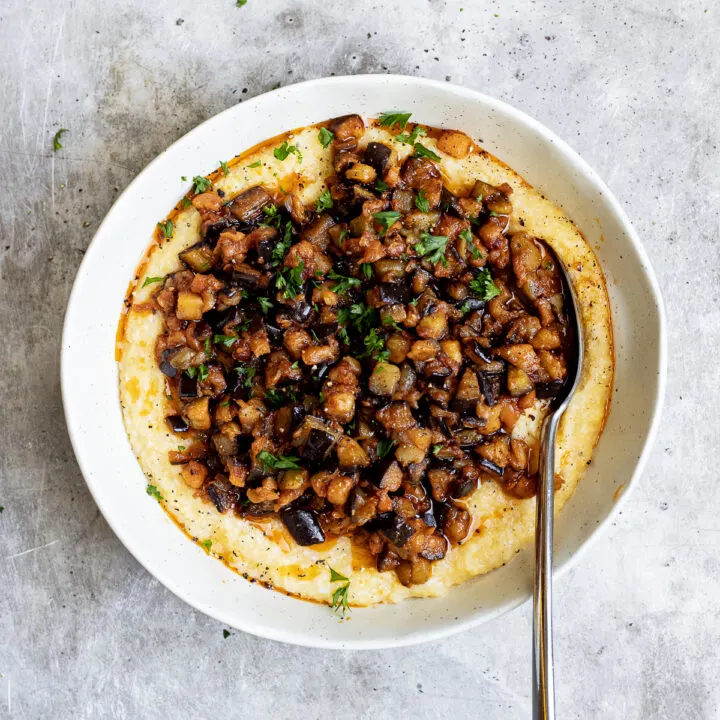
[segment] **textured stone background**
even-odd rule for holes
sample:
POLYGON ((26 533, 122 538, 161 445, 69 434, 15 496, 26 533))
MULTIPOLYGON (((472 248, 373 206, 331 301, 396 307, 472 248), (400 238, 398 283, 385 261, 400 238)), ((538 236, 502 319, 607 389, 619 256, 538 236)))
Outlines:
POLYGON ((564 136, 601 174, 621 199, 645 243, 664 289, 670 328, 670 377, 664 421, 649 465, 626 513, 557 586, 558 711, 565 718, 716 718, 720 716, 720 559, 719 489, 716 450, 720 430, 717 349, 720 344, 720 274, 717 98, 720 94, 719 11, 709 0, 548 1, 390 0, 384 3, 254 0, 237 9, 234 0, 143 2, 132 0, 1 0, 0 13, 0 364, 0 600, 0 717, 17 718, 306 718, 528 718, 530 667, 530 608, 526 606, 483 628, 432 645, 386 652, 326 652, 285 646, 236 632, 224 640, 222 626, 186 606, 144 571, 120 544, 97 511, 76 466, 63 423, 58 376, 58 353, 63 312, 76 269, 97 226, 121 190, 159 152, 198 123, 233 104, 281 84, 332 74, 397 72, 450 80, 510 101, 564 136), (52 136, 59 127, 69 128, 62 151, 52 154, 52 136))

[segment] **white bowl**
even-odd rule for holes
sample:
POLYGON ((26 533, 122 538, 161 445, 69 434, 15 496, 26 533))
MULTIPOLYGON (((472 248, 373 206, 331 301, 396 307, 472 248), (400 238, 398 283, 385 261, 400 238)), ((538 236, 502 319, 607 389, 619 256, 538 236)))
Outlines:
POLYGON ((464 130, 562 207, 581 229, 597 253, 607 279, 614 320, 617 359, 613 403, 607 426, 587 474, 556 522, 556 573, 564 572, 620 508, 644 466, 659 418, 666 376, 665 320, 658 286, 644 249, 618 202, 592 169, 567 145, 539 123, 506 104, 470 90, 424 79, 400 76, 372 75, 321 79, 282 88, 232 107, 191 131, 153 161, 120 196, 99 229, 80 266, 67 309, 62 346, 62 390, 68 428, 77 459, 92 494, 111 527, 134 556, 170 590, 201 611, 229 625, 265 637, 303 645, 342 648, 374 648, 405 645, 434 639, 483 623, 517 606, 531 596, 533 565, 531 550, 522 552, 508 565, 456 588, 442 599, 413 600, 394 605, 352 610, 351 620, 340 622, 327 607, 294 599, 247 582, 187 539, 145 492, 146 482, 127 439, 119 408, 118 375, 114 354, 117 324, 127 286, 156 226, 187 189, 180 177, 212 172, 218 162, 283 131, 353 112, 373 117, 386 110, 411 111, 418 122, 464 130))

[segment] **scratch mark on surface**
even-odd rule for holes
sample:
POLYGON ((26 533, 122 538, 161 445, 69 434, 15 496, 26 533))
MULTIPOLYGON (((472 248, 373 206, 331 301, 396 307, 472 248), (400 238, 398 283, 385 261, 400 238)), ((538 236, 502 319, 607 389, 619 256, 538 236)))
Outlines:
POLYGON ((61 541, 57 539, 45 544, 35 547, 29 549, 13 555, 8 556, 4 559, 9 560, 18 558, 23 556, 52 546, 61 541))

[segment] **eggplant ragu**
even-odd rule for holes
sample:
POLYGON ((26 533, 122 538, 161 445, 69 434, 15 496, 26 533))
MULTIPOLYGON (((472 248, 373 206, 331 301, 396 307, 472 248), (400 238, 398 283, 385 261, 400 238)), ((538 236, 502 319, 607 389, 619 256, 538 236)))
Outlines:
MULTIPOLYGON (((394 571, 405 586, 427 581, 433 563, 468 536, 473 521, 463 502, 482 482, 495 481, 510 495, 526 499, 535 493, 536 452, 510 433, 523 412, 557 395, 566 377, 567 329, 560 278, 553 255, 541 241, 524 233, 508 234, 512 188, 477 182, 468 197, 456 196, 445 187, 433 154, 417 141, 414 154, 400 165, 392 147, 376 142, 358 147, 366 126, 358 115, 326 122, 321 134, 332 147, 334 171, 314 207, 305 207, 296 195, 256 186, 231 199, 215 189, 193 195, 192 203, 202 218, 201 241, 180 253, 184 269, 167 276, 153 298, 166 326, 156 343, 156 359, 166 378, 168 398, 167 424, 179 441, 169 460, 182 466, 184 481, 221 511, 255 519, 276 514, 299 545, 315 545, 333 536, 348 535, 376 557, 379 571, 394 571)), ((460 159, 470 152, 471 140, 457 131, 443 131, 436 140, 443 152, 460 159)), ((421 137, 422 128, 397 125, 411 143, 421 137)))

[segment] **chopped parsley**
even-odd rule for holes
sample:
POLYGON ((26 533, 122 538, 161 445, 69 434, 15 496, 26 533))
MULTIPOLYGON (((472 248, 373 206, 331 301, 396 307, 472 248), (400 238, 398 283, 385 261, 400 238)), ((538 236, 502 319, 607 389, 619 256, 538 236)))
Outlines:
MULTIPOLYGON (((232 635, 232 633, 226 629, 223 629, 223 638, 226 639, 232 635)), ((247 0, 237 0, 238 3, 242 2, 242 4, 246 4, 247 0)), ((237 5, 240 6, 242 5, 237 5)))
POLYGON ((246 166, 244 167, 249 168, 256 168, 260 167, 262 163, 260 162, 262 161, 258 160, 253 163, 246 166))
POLYGON ((380 192, 384 192, 385 191, 389 188, 388 184, 384 181, 382 180, 378 180, 375 185, 375 189, 380 192))
POLYGON ((420 143, 415 143, 414 148, 414 157, 420 158, 425 157, 435 161, 441 161, 441 157, 439 156, 431 150, 420 143))
POLYGON ((163 223, 161 222, 157 223, 157 226, 160 230, 165 238, 171 238, 173 234, 174 228, 173 222, 171 220, 167 220, 167 221, 163 223))
POLYGON ((348 230, 344 228, 342 228, 339 232, 337 240, 337 243, 338 247, 342 247, 344 241, 348 234, 348 230))
POLYGON ((229 170, 228 166, 226 162, 220 161, 219 163, 220 167, 222 170, 224 175, 227 176, 229 175, 229 170))
POLYGON ((273 307, 273 303, 268 297, 259 296, 257 299, 263 313, 267 314, 273 307))
POLYGON ((212 541, 208 539, 200 543, 201 546, 209 552, 212 546, 212 541))
POLYGON ((378 335, 376 328, 372 328, 368 334, 364 338, 363 343, 366 349, 359 357, 371 357, 376 360, 381 361, 385 361, 389 358, 390 352, 385 349, 385 342, 384 338, 378 335))
POLYGON ((185 445, 178 445, 177 450, 178 448, 178 452, 181 452, 185 451, 186 447, 185 445))
POLYGON ((247 1, 249 0, 236 0, 236 7, 240 8, 247 4, 247 1))
POLYGON ((410 118, 412 113, 406 113, 394 111, 395 112, 388 112, 382 113, 379 119, 379 125, 391 128, 395 125, 399 125, 404 130, 410 118))
POLYGON ((158 489, 155 485, 151 484, 147 484, 146 489, 146 493, 151 496, 156 498, 158 500, 162 500, 163 497, 158 489))
POLYGON ((468 227, 459 233, 459 237, 465 242, 469 251, 472 255, 474 259, 482 259, 483 255, 474 243, 471 231, 468 227))
POLYGON ((213 337, 213 344, 222 344, 225 348, 229 348, 239 339, 235 336, 231 336, 220 334, 215 334, 213 337))
POLYGON ((346 327, 351 323, 358 332, 365 334, 377 321, 377 311, 373 308, 368 306, 363 303, 353 303, 350 307, 340 308, 338 312, 338 322, 341 326, 346 327))
POLYGON ((251 387, 252 381, 256 373, 256 368, 244 364, 240 364, 235 367, 235 371, 241 376, 243 386, 247 388, 251 387))
POLYGON ((385 458, 392 450, 395 445, 395 441, 391 439, 384 438, 379 441, 377 448, 377 454, 379 458, 385 458))
POLYGON ((276 280, 276 286, 277 290, 282 291, 284 298, 289 299, 294 297, 302 291, 303 284, 302 271, 303 273, 304 262, 300 261, 297 267, 291 268, 287 267, 282 269, 278 274, 276 280))
POLYGON ((261 450, 257 456, 257 460, 261 462, 266 473, 269 468, 277 470, 297 469, 301 469, 299 457, 290 455, 286 456, 277 456, 266 450, 261 450))
POLYGON ((327 128, 323 127, 319 130, 318 139, 323 148, 327 148, 334 138, 334 133, 330 131, 327 128))
POLYGON ((282 240, 278 242, 271 252, 271 267, 278 267, 284 260, 292 244, 292 222, 288 221, 286 224, 282 240))
POLYGON ((209 356, 211 355, 213 351, 212 349, 210 337, 205 338, 204 347, 204 352, 209 356))
POLYGON ((390 315, 382 315, 382 324, 385 326, 390 326, 399 332, 402 332, 402 328, 398 324, 390 315))
POLYGON ((190 367, 185 371, 187 375, 191 378, 195 378, 198 382, 202 382, 207 378, 209 371, 206 365, 202 364, 196 367, 190 367))
POLYGON ((60 141, 63 134, 69 132, 69 130, 65 128, 60 128, 55 134, 53 140, 53 152, 55 152, 63 147, 60 141))
POLYGON ((395 211, 381 211, 383 212, 374 213, 373 218, 384 226, 382 233, 386 232, 400 217, 402 213, 395 211))
POLYGON ((191 206, 192 204, 189 198, 185 197, 183 197, 181 201, 181 205, 183 208, 187 208, 191 206))
POLYGON ((396 135, 394 139, 404 144, 415 145, 419 136, 424 136, 427 134, 424 128, 416 124, 412 131, 409 135, 403 134, 396 135))
POLYGON ((442 449, 443 445, 442 443, 438 444, 434 444, 431 449, 433 455, 437 455, 438 452, 442 449))
POLYGON ((329 189, 325 189, 319 196, 316 203, 316 212, 319 213, 323 212, 326 209, 332 208, 333 202, 329 189))
POLYGON ((472 292, 482 300, 488 301, 499 295, 501 291, 494 282, 490 272, 487 268, 482 268, 474 279, 470 282, 468 286, 472 292))
POLYGON ((195 195, 203 193, 209 189, 212 185, 211 181, 204 177, 200 176, 195 176, 192 181, 193 183, 193 191, 195 195))
POLYGON ((276 159, 283 161, 291 154, 295 154, 298 158, 298 162, 302 163, 302 154, 298 147, 294 145, 290 145, 286 139, 281 146, 274 148, 273 153, 276 159))
POLYGON ((424 190, 420 189, 416 197, 414 202, 417 209, 424 213, 429 213, 429 201, 425 194, 424 190))
POLYGON ((351 287, 356 287, 361 284, 361 280, 356 278, 343 276, 338 274, 332 269, 327 276, 328 279, 337 281, 337 284, 330 288, 332 292, 345 294, 351 287))
POLYGON ((442 261, 444 265, 448 265, 445 256, 448 241, 448 237, 444 236, 434 236, 427 232, 423 232, 420 236, 420 242, 414 245, 415 250, 419 256, 424 257, 429 261, 434 264, 442 261))
POLYGON ((468 301, 466 300, 459 309, 460 309, 460 311, 463 315, 470 311, 470 306, 468 301))
POLYGON ((369 280, 373 277, 374 273, 374 268, 372 263, 361 263, 361 270, 365 278, 369 280))
POLYGON ((340 610, 343 618, 349 609, 348 595, 350 584, 350 580, 346 577, 335 570, 332 567, 328 566, 330 573, 330 583, 341 582, 343 584, 336 588, 333 593, 331 607, 336 612, 340 610))
POLYGON ((165 277, 147 277, 143 283, 142 287, 144 288, 145 287, 151 284, 164 281, 165 277))
POLYGON ((295 391, 291 389, 287 390, 287 392, 273 388, 266 390, 265 399, 272 409, 278 409, 284 405, 289 401, 295 402, 298 399, 295 391))

